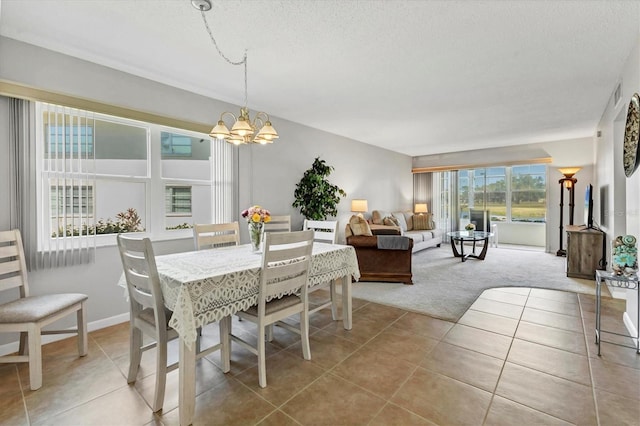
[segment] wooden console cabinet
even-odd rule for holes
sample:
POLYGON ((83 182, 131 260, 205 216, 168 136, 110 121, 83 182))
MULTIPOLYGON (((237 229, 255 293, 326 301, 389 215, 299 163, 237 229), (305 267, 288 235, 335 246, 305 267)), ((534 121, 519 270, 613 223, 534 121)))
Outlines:
POLYGON ((567 276, 571 277, 589 279, 594 279, 596 270, 605 268, 603 249, 604 239, 604 233, 596 229, 587 229, 583 226, 571 226, 565 226, 567 233, 567 276))

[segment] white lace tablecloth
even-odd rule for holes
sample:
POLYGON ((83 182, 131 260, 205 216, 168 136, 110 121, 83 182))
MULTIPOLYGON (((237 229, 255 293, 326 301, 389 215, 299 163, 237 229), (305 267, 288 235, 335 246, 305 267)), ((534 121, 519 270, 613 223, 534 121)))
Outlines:
MULTIPOLYGON (((250 307, 257 303, 261 265, 261 254, 252 252, 250 245, 237 246, 157 256, 156 262, 161 284, 165 306, 174 312, 168 324, 174 328, 187 344, 191 345, 196 340, 198 328, 250 307)), ((355 250, 352 246, 321 243, 315 242, 313 248, 313 254, 309 276, 309 287, 349 275, 358 280, 360 276, 355 250)), ((126 288, 126 283, 123 276, 118 284, 126 288)))

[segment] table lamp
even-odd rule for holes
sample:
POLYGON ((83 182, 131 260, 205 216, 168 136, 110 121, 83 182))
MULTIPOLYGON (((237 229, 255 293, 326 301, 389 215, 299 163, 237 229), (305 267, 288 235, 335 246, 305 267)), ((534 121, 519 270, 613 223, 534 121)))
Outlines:
POLYGON ((428 208, 426 203, 416 203, 414 208, 414 212, 419 214, 428 213, 428 208))
POLYGON ((351 211, 355 213, 360 217, 363 217, 363 213, 367 212, 368 210, 368 205, 367 200, 363 199, 354 199, 351 203, 351 211))

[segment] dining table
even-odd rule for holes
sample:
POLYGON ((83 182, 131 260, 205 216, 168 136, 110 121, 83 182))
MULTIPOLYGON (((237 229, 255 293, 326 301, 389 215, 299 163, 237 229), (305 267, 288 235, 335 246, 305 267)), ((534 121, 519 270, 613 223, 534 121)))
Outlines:
MULTIPOLYGON (((195 345, 199 328, 222 319, 257 304, 262 260, 262 253, 253 251, 250 244, 155 256, 165 306, 173 312, 169 324, 179 334, 179 416, 181 425, 192 425, 195 408, 195 366, 196 354, 195 345)), ((352 279, 357 281, 360 277, 355 249, 348 245, 314 242, 308 280, 309 288, 334 280, 341 282, 342 298, 342 317, 344 330, 352 330, 352 302, 351 287, 352 279)), ((118 284, 126 288, 126 282, 123 277, 118 284)))

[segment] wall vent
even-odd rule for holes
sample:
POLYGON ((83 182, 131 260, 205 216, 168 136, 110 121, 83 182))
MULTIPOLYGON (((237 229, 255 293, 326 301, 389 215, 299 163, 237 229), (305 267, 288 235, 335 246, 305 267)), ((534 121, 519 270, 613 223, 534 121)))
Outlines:
POLYGON ((618 84, 615 89, 614 94, 614 106, 618 105, 619 102, 621 98, 621 83, 618 83, 618 84))

